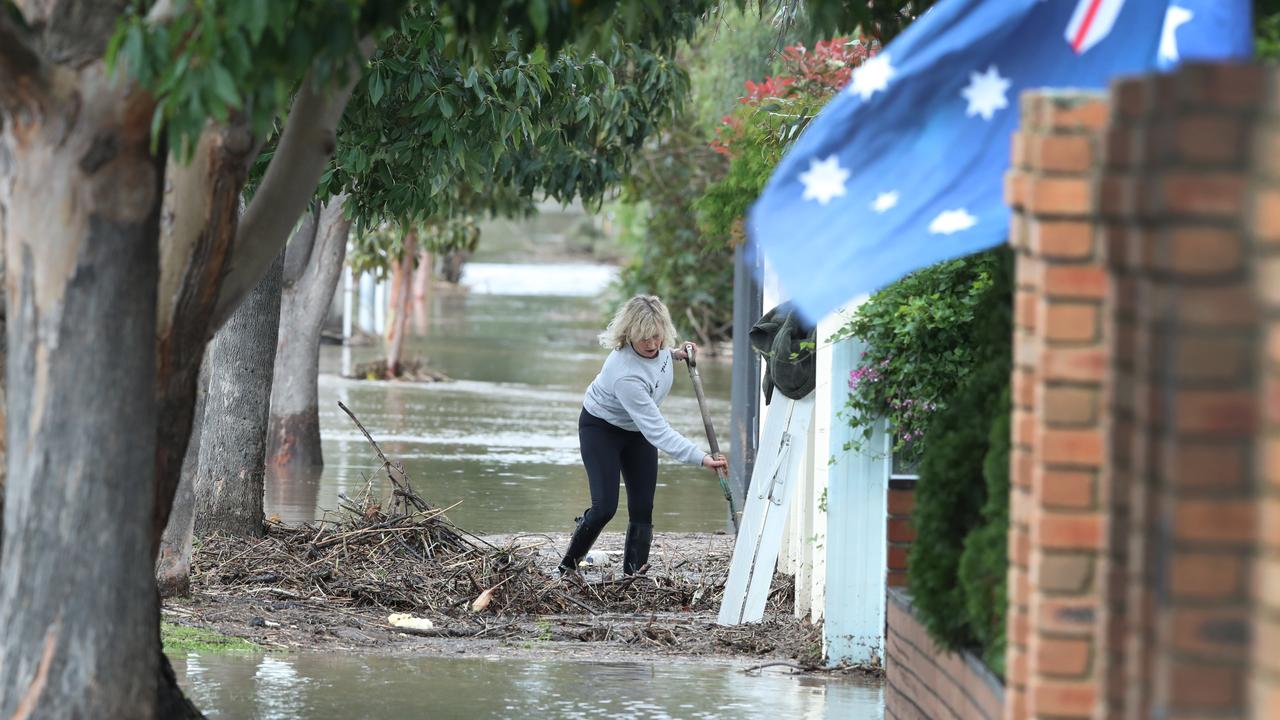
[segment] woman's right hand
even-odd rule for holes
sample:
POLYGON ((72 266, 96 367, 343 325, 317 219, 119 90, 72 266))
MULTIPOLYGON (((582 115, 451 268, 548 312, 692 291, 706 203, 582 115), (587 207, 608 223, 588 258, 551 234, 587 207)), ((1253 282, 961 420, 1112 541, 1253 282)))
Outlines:
POLYGON ((715 471, 721 468, 728 469, 728 460, 722 455, 714 456, 710 454, 706 454, 703 459, 702 466, 708 469, 715 471))

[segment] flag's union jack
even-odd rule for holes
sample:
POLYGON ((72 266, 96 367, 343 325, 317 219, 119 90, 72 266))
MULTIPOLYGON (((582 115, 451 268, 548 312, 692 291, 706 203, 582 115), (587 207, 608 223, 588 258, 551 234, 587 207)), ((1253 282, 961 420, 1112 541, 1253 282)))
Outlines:
POLYGON ((1083 54, 1109 35, 1126 0, 1078 0, 1065 35, 1066 39, 1076 54, 1083 54))

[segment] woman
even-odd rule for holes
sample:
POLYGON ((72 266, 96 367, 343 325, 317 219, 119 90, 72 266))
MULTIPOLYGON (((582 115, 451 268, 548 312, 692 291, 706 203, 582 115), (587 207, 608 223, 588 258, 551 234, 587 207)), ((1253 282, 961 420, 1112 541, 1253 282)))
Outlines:
POLYGON ((703 452, 696 444, 673 429, 659 411, 659 404, 666 398, 672 386, 675 362, 686 358, 684 350, 674 350, 675 330, 667 307, 654 295, 637 295, 623 304, 600 337, 601 345, 612 350, 596 378, 587 390, 579 420, 580 449, 587 475, 592 504, 580 519, 560 566, 561 573, 574 571, 616 511, 619 497, 619 472, 627 488, 629 524, 626 535, 623 570, 627 574, 637 574, 647 563, 652 537, 652 509, 657 480, 657 449, 683 462, 713 470, 727 466, 727 460, 703 452))

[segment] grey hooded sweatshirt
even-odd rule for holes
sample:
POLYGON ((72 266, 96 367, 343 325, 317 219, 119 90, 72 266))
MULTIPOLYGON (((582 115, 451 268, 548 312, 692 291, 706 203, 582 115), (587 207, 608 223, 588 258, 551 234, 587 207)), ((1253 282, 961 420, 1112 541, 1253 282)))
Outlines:
POLYGON ((669 394, 673 381, 675 360, 670 349, 664 347, 654 359, 644 358, 628 344, 609 354, 600 372, 587 389, 583 405, 588 413, 624 430, 639 431, 651 444, 679 461, 692 465, 701 465, 706 453, 693 442, 672 428, 659 410, 659 405, 669 394))

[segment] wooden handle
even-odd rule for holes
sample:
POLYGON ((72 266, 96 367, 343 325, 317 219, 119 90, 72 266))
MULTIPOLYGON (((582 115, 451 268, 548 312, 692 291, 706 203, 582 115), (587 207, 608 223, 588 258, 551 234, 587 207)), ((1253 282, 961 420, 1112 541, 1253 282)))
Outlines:
MULTIPOLYGON (((710 449, 713 456, 720 456, 720 450, 707 405, 703 388, 698 369, 691 353, 687 358, 692 383, 704 424, 710 449)), ((687 351, 691 346, 686 345, 687 351)))

